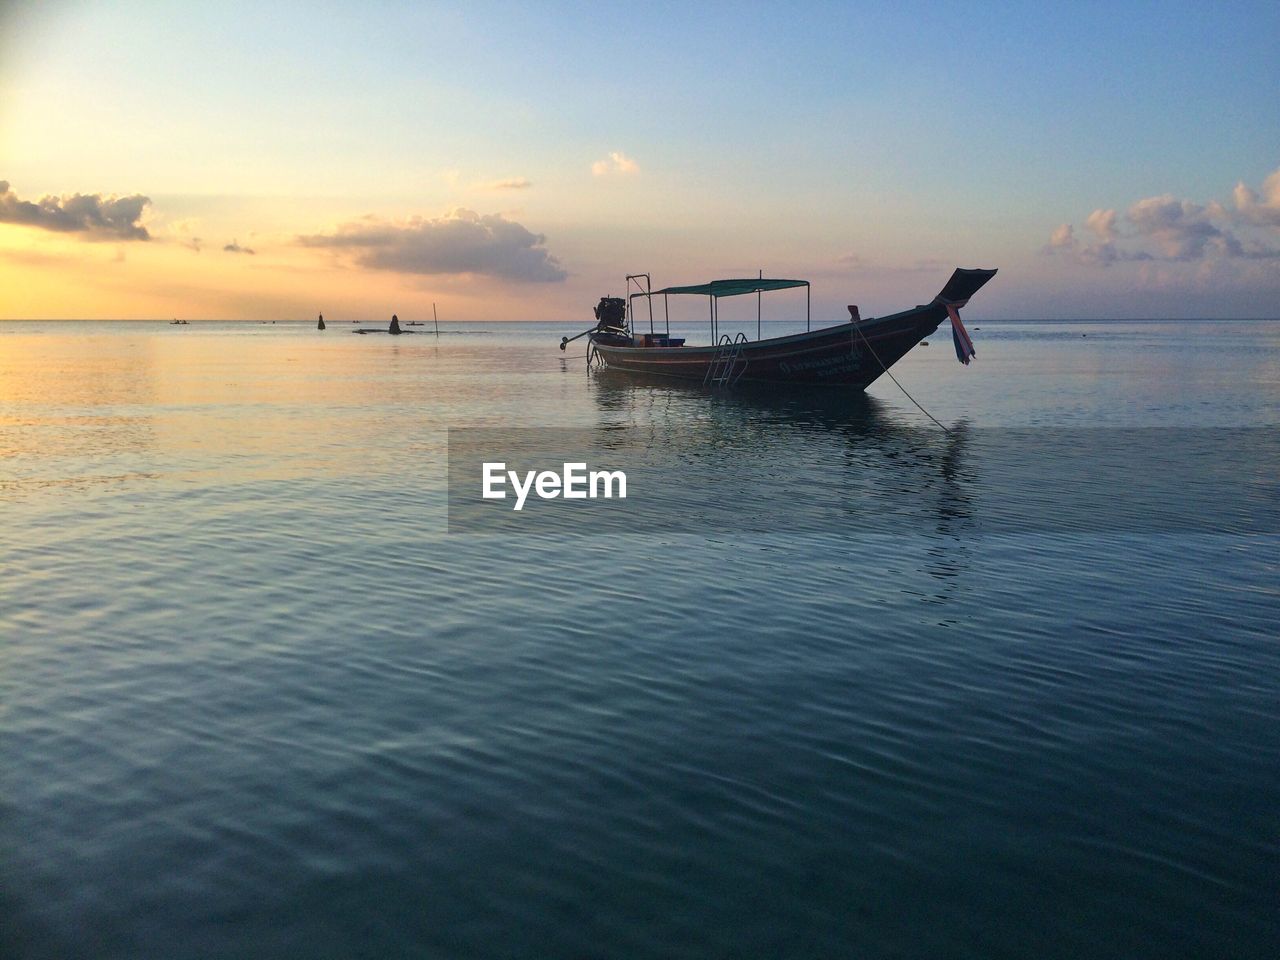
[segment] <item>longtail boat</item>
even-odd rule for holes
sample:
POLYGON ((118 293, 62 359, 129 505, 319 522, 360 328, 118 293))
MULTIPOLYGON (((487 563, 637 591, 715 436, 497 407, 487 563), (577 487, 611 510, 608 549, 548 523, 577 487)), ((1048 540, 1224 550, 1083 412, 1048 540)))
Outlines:
MULTIPOLYGON (((627 298, 603 297, 595 309, 596 326, 578 335, 589 337, 589 360, 611 369, 675 377, 714 386, 730 386, 740 381, 816 385, 835 385, 865 388, 949 318, 958 360, 966 364, 976 353, 958 312, 980 288, 996 274, 996 270, 957 268, 939 294, 929 303, 883 317, 861 319, 857 306, 849 306, 850 320, 815 330, 811 328, 808 280, 756 278, 715 280, 708 283, 652 290, 648 274, 627 276, 627 298), (759 319, 755 341, 740 332, 733 336, 719 333, 718 303, 721 298, 801 287, 806 289, 806 332, 761 339, 759 319), (668 297, 698 295, 708 297, 712 344, 686 347, 685 340, 671 337, 668 297), (648 305, 648 334, 635 330, 635 301, 642 300, 648 305), (666 332, 658 332, 652 304, 655 297, 662 297, 666 332)), ((561 349, 578 336, 562 338, 561 349)))

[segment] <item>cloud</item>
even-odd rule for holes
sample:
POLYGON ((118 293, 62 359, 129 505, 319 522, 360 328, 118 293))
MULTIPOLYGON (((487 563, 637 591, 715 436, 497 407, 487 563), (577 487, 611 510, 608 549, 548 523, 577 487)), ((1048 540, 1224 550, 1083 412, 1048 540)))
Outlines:
POLYGON ((1086 220, 1086 225, 1102 240, 1089 244, 1083 243, 1075 236, 1074 227, 1069 223, 1062 223, 1052 231, 1048 244, 1040 250, 1044 255, 1066 254, 1078 262, 1098 266, 1107 266, 1121 260, 1147 260, 1151 257, 1143 252, 1132 253, 1121 249, 1115 244, 1114 211, 1095 210, 1086 220))
POLYGON ((532 188, 533 182, 524 177, 514 177, 477 184, 480 189, 491 190, 518 190, 532 188))
POLYGON ((202 226, 201 219, 197 217, 174 220, 164 226, 163 232, 157 231, 155 238, 162 241, 174 242, 197 253, 201 252, 205 240, 195 232, 202 226))
POLYGON ((1239 242, 1212 223, 1206 207, 1167 194, 1139 200, 1130 207, 1126 216, 1139 235, 1152 239, 1166 260, 1189 260, 1202 259, 1210 242, 1229 248, 1239 242))
POLYGON ((546 238, 499 214, 483 215, 461 208, 444 217, 429 219, 417 217, 399 223, 369 218, 340 226, 334 233, 299 237, 302 246, 342 250, 353 254, 357 263, 368 268, 423 275, 458 274, 479 274, 505 280, 536 282, 555 282, 565 280, 567 273, 545 247, 546 238))
POLYGON ((1121 219, 1113 209, 1095 209, 1086 219, 1085 224, 1097 240, 1090 244, 1080 244, 1070 223, 1063 223, 1053 231, 1043 253, 1064 253, 1081 263, 1105 267, 1124 261, 1198 262, 1234 259, 1255 260, 1280 260, 1280 250, 1271 243, 1272 227, 1280 227, 1280 169, 1265 179, 1261 196, 1241 181, 1233 191, 1234 209, 1213 200, 1203 204, 1165 194, 1143 198, 1130 205, 1121 219))
POLYGON ((150 199, 142 194, 125 197, 75 194, 61 197, 47 196, 36 202, 20 200, 7 181, 0 181, 0 221, 66 233, 80 233, 93 240, 150 240, 149 232, 139 222, 150 199))
POLYGON ((226 244, 222 249, 226 252, 247 254, 250 255, 256 255, 253 249, 239 245, 234 239, 231 243, 226 244))
POLYGON ((1144 250, 1131 251, 1120 248, 1114 242, 1106 241, 1086 246, 1081 248, 1076 255, 1079 262, 1091 265, 1107 267, 1116 262, 1127 261, 1147 261, 1156 259, 1144 250))
POLYGON ((1102 242, 1112 242, 1116 236, 1115 226, 1116 218, 1116 211, 1112 209, 1095 209, 1086 220, 1086 224, 1102 242))
MULTIPOLYGON (((828 266, 806 267, 805 270, 811 275, 846 278, 854 271, 882 276, 921 273, 937 273, 954 269, 954 262, 934 257, 918 258, 908 262, 893 260, 885 260, 852 252, 831 258, 828 266)), ((741 275, 748 275, 748 271, 741 271, 741 275)), ((783 268, 783 274, 788 272, 783 268)))
POLYGON ((1262 196, 1241 181, 1236 186, 1233 193, 1238 218, 1247 223, 1262 225, 1280 226, 1280 169, 1276 169, 1263 182, 1262 196))
POLYGON ((618 150, 610 153, 608 158, 594 162, 591 168, 593 175, 598 177, 612 175, 624 175, 635 174, 639 172, 639 167, 636 162, 618 150))
POLYGON ((1068 223, 1063 223, 1052 232, 1046 252, 1052 252, 1056 250, 1071 250, 1076 248, 1077 242, 1074 236, 1074 227, 1068 223))

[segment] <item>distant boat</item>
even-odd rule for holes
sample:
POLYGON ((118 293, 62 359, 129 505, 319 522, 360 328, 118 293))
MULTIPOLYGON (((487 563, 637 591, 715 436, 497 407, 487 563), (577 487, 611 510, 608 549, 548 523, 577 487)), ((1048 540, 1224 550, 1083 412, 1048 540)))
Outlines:
MULTIPOLYGON (((850 321, 781 337, 761 338, 758 312, 757 339, 751 342, 744 333, 718 334, 718 301, 725 297, 753 294, 772 291, 802 287, 806 288, 806 328, 810 326, 807 280, 754 278, 717 280, 702 284, 651 290, 648 274, 627 276, 628 298, 603 297, 595 309, 598 326, 577 336, 589 336, 589 357, 610 369, 700 381, 705 385, 728 386, 740 381, 786 384, 835 385, 865 388, 938 328, 944 320, 951 319, 958 360, 967 364, 975 352, 957 311, 998 271, 957 268, 940 293, 930 303, 880 318, 861 319, 856 306, 849 306, 850 321), (656 331, 652 305, 654 297, 661 297, 665 308, 669 296, 702 295, 709 299, 712 344, 688 347, 683 339, 671 337, 668 313, 663 334, 656 331), (633 307, 637 298, 648 304, 650 333, 637 332, 633 307)), ((562 351, 573 338, 561 338, 562 351)))
POLYGON ((176 319, 170 320, 170 325, 187 325, 189 321, 176 319))

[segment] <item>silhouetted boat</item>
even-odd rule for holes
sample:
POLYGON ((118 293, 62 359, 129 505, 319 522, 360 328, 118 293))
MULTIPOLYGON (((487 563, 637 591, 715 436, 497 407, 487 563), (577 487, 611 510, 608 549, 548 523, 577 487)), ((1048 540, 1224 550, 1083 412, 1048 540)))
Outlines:
MULTIPOLYGON (((578 336, 589 336, 591 359, 613 369, 699 381, 709 385, 726 386, 741 381, 798 384, 844 385, 865 388, 950 317, 958 359, 967 364, 975 352, 957 312, 997 271, 957 268, 940 293, 929 303, 883 317, 862 319, 854 305, 849 307, 851 320, 821 329, 772 338, 759 338, 751 342, 744 333, 718 335, 718 301, 725 297, 802 287, 806 288, 806 327, 809 323, 808 281, 764 278, 715 280, 709 283, 651 291, 648 274, 627 276, 628 299, 603 297, 596 308, 597 327, 578 336), (701 295, 709 298, 712 345, 688 347, 683 339, 671 337, 668 312, 663 333, 656 332, 652 305, 654 296, 666 299, 674 295, 701 295), (640 297, 648 302, 650 333, 635 331, 634 302, 640 297)), ((562 338, 561 348, 575 338, 562 338)))

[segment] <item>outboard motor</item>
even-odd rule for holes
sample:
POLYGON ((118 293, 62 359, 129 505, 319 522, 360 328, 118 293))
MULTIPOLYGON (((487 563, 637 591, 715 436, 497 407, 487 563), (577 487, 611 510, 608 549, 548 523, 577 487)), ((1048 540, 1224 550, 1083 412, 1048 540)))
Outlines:
POLYGON ((594 310, 594 314, 598 322, 596 330, 603 331, 608 328, 625 329, 626 323, 626 304, 624 299, 613 297, 602 297, 594 310))

